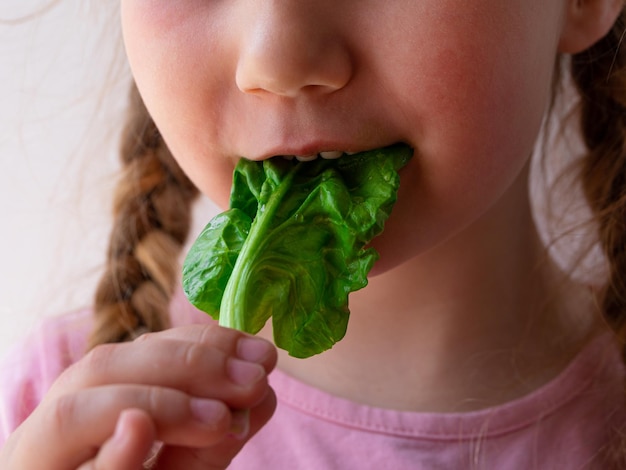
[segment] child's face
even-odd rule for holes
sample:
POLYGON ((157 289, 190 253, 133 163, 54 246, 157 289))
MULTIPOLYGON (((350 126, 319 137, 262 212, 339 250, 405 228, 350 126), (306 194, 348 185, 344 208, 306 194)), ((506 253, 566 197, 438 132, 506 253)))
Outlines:
POLYGON ((124 34, 132 69, 147 106, 179 163, 201 190, 220 205, 227 206, 232 170, 240 155, 258 160, 279 154, 309 154, 324 151, 356 151, 404 141, 415 147, 415 157, 403 172, 400 197, 379 248, 383 261, 415 255, 474 221, 509 189, 530 156, 549 96, 566 0, 402 0, 256 0, 215 1, 197 0, 122 0, 124 34))

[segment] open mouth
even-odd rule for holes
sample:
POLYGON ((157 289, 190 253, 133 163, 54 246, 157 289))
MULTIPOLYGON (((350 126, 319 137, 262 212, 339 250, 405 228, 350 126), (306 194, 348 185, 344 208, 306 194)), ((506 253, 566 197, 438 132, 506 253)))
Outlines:
POLYGON ((295 159, 302 162, 312 161, 319 158, 328 160, 332 160, 337 159, 345 155, 351 155, 355 152, 333 151, 324 151, 316 154, 304 155, 283 155, 282 157, 289 160, 295 159))
POLYGON ((383 153, 388 149, 396 147, 402 147, 411 148, 406 144, 400 142, 388 146, 359 152, 339 151, 340 150, 332 151, 323 151, 318 153, 306 155, 280 155, 280 157, 286 160, 296 160, 300 162, 311 162, 319 159, 326 160, 336 160, 346 156, 357 156, 362 155, 363 157, 367 157, 383 153))

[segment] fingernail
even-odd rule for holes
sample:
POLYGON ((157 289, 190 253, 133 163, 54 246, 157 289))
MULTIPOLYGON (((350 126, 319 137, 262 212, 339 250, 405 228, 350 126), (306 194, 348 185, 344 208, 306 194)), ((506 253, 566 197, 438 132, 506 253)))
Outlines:
POLYGON ((214 424, 222 419, 227 411, 226 407, 221 403, 214 400, 192 398, 190 401, 190 409, 193 417, 198 421, 207 424, 214 424))
POLYGON ((250 426, 249 417, 250 417, 250 413, 248 409, 242 410, 233 410, 231 414, 231 420, 230 435, 237 439, 244 439, 248 435, 250 426))
POLYGON ((237 347, 237 356, 242 359, 252 362, 263 362, 268 357, 273 347, 266 341, 258 338, 250 337, 243 337, 238 340, 237 347))
POLYGON ((264 376, 265 372, 262 366, 258 364, 241 360, 234 358, 229 358, 227 365, 227 372, 231 380, 235 383, 239 385, 245 386, 253 384, 260 380, 264 376))

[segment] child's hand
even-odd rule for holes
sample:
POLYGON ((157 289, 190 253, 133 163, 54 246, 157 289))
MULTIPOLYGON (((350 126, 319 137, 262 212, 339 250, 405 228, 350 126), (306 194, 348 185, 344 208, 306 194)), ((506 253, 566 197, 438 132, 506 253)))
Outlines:
POLYGON ((133 342, 98 347, 60 376, 40 405, 11 437, 0 455, 0 467, 4 469, 85 469, 122 470, 139 469, 156 440, 164 443, 155 469, 224 469, 251 435, 267 422, 275 409, 275 397, 267 382, 267 375, 276 364, 276 352, 269 342, 216 326, 191 326, 142 336, 133 342), (233 410, 249 410, 249 433, 240 435, 248 413, 233 410))

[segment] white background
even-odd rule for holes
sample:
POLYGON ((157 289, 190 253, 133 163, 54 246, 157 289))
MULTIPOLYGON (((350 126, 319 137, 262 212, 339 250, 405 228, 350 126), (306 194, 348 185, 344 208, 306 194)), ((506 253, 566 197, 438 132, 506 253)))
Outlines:
MULTIPOLYGON (((43 316, 58 315, 89 306, 105 259, 114 184, 118 169, 118 147, 130 77, 124 53, 119 22, 119 0, 0 0, 0 358, 43 316)), ((196 208, 198 222, 192 231, 190 241, 216 211, 215 205, 203 198, 196 208)))
POLYGON ((121 43, 116 1, 64 0, 53 2, 46 0, 1 0, 0 5, 0 342, 0 356, 42 316, 58 314, 87 305, 104 258, 109 220, 112 180, 117 168, 118 123, 123 117, 123 105, 128 79, 121 43), (20 20, 36 11, 41 11, 28 20, 20 20))

